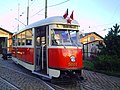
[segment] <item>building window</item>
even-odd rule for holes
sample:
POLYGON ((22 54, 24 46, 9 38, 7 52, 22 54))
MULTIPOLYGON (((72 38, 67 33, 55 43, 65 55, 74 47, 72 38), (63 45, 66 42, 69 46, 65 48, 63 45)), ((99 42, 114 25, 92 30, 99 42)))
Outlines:
POLYGON ((93 36, 91 36, 90 39, 90 41, 95 41, 95 37, 93 36))

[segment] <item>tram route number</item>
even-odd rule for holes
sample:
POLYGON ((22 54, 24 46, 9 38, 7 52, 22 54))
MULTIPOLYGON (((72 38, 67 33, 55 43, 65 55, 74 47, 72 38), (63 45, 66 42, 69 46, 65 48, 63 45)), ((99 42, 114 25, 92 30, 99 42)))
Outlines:
POLYGON ((69 66, 73 67, 78 65, 76 64, 78 63, 73 63, 69 62, 68 65, 69 66))

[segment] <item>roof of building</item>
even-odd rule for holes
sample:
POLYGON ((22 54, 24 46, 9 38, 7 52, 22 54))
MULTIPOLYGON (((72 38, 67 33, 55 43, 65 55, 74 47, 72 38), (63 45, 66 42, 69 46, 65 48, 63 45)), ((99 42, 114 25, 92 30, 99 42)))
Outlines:
POLYGON ((97 42, 105 42, 102 40, 93 40, 95 41, 91 41, 84 44, 84 45, 91 44, 97 42))
POLYGON ((0 30, 4 30, 3 31, 8 33, 12 35, 13 33, 4 29, 0 27, 0 30))
POLYGON ((80 38, 83 38, 91 34, 94 34, 98 36, 103 39, 104 39, 104 38, 95 32, 91 32, 89 33, 85 33, 83 36, 81 33, 80 38))

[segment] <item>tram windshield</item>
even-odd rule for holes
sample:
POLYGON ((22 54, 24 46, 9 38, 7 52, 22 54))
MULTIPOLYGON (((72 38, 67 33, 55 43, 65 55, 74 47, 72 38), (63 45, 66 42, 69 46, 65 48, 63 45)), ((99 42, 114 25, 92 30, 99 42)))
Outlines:
POLYGON ((61 29, 63 30, 59 29, 53 29, 55 30, 51 30, 51 34, 52 44, 54 46, 79 46, 80 45, 79 38, 79 31, 77 30, 69 30, 63 29, 65 30, 61 29))

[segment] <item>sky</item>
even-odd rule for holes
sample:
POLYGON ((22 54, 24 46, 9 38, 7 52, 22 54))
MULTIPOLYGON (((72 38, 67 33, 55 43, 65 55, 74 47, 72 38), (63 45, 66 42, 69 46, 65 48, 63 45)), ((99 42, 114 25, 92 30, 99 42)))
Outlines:
MULTIPOLYGON (((113 26, 114 25, 117 23, 119 26, 120 24, 120 0, 47 0, 47 7, 48 5, 47 12, 47 17, 58 16, 63 16, 67 9, 68 8, 69 17, 72 12, 74 9, 74 19, 77 20, 80 25, 80 30, 84 33, 95 32, 104 37, 113 26)), ((18 29, 18 23, 19 25, 19 30, 22 29, 27 22, 26 16, 27 18, 27 12, 28 0, 0 0, 0 27, 7 30, 11 32, 16 32, 18 29)), ((29 24, 33 23, 39 20, 41 20, 45 18, 45 0, 29 0, 29 24)))

